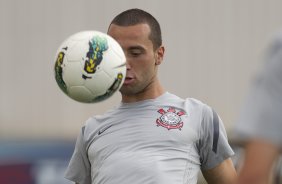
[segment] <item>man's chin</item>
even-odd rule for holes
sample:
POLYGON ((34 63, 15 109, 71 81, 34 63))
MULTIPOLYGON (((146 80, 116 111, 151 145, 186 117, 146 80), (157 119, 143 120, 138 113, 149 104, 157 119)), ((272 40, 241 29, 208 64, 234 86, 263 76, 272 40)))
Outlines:
POLYGON ((136 95, 138 92, 139 91, 133 88, 131 88, 133 87, 128 85, 124 85, 119 89, 121 90, 119 90, 122 95, 133 96, 131 95, 136 95))
POLYGON ((127 87, 123 86, 119 89, 121 90, 119 90, 122 95, 132 95, 133 94, 132 90, 131 90, 127 87))

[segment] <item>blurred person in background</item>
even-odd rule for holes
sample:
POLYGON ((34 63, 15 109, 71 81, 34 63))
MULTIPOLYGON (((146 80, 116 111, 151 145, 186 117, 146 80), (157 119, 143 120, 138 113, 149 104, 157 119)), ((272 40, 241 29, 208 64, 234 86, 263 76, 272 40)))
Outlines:
POLYGON ((271 43, 265 56, 264 66, 253 82, 251 89, 243 106, 243 108, 238 121, 235 126, 234 136, 236 141, 237 141, 245 147, 243 162, 239 171, 238 184, 267 184, 271 182, 272 170, 280 155, 282 146, 282 32, 280 32, 271 43))

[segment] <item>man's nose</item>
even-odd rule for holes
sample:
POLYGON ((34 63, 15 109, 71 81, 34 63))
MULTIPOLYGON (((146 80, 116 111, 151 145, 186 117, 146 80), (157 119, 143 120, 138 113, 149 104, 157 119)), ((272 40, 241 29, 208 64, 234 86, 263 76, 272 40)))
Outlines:
POLYGON ((131 69, 131 66, 127 60, 126 62, 126 69, 129 70, 131 69))

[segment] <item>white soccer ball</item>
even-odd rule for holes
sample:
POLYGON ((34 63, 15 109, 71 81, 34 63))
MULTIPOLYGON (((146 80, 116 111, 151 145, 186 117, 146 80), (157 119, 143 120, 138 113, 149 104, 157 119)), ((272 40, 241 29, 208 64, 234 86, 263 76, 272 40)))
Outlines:
POLYGON ((55 71, 55 79, 61 90, 68 96, 76 101, 88 103, 95 103, 107 99, 119 90, 124 81, 126 73, 126 59, 123 51, 121 47, 113 38, 106 34, 98 31, 84 31, 75 34, 66 39, 59 48, 56 55, 56 60, 54 69, 55 71))

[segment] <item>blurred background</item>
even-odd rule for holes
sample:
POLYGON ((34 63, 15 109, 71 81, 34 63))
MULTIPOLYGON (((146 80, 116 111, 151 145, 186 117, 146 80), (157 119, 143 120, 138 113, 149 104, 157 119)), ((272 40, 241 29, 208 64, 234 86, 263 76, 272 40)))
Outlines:
POLYGON ((263 54, 270 40, 277 31, 282 28, 282 0, 200 0, 178 0, 174 1, 152 0, 121 0, 117 1, 111 0, 100 1, 96 0, 0 0, 0 19, 1 23, 0 36, 0 178, 0 184, 38 184, 71 183, 63 178, 63 173, 72 153, 78 132, 89 116, 102 113, 120 102, 120 97, 118 93, 106 101, 96 104, 83 104, 73 101, 61 92, 54 78, 55 53, 59 46, 66 38, 75 33, 84 30, 95 30, 106 32, 109 23, 115 15, 129 8, 140 8, 149 12, 158 19, 161 25, 163 34, 163 43, 166 48, 165 59, 160 68, 160 80, 168 91, 184 98, 189 97, 197 98, 211 106, 218 112, 225 124, 228 135, 232 135, 232 128, 254 75, 261 67, 263 54))

